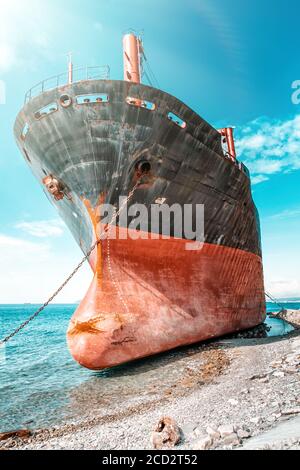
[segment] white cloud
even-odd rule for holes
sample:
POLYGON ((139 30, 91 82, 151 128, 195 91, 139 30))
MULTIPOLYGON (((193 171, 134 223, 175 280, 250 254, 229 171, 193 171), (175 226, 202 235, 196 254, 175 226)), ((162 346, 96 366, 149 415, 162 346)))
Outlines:
POLYGON ((7 257, 8 253, 3 251, 7 249, 9 250, 14 249, 17 251, 20 250, 29 254, 33 253, 41 255, 45 255, 48 251, 48 245, 39 243, 35 243, 25 240, 1 234, 0 233, 0 249, 3 253, 3 259, 1 255, 1 262, 7 257))
POLYGON ((43 221, 27 222, 21 222, 16 225, 16 228, 28 234, 38 238, 56 237, 61 236, 64 232, 64 225, 62 221, 54 219, 54 220, 43 221))
MULTIPOLYGON (((65 250, 52 247, 51 243, 47 241, 43 241, 33 242, 17 237, 8 236, 4 234, 0 234, 0 258, 1 262, 0 277, 0 303, 44 303, 72 271, 78 262, 82 258, 82 254, 76 247, 75 242, 70 241, 70 250, 65 250)), ((82 298, 85 294, 91 282, 92 273, 87 263, 54 302, 61 303, 72 303, 82 298)))
POLYGON ((294 171, 300 169, 300 115, 287 120, 278 120, 263 118, 259 118, 249 123, 238 131, 237 146, 237 150, 241 158, 250 170, 253 176, 254 183, 266 181, 270 175, 282 172, 294 171))
POLYGON ((278 172, 282 169, 284 165, 284 161, 282 160, 276 160, 268 159, 264 158, 266 159, 259 159, 256 161, 250 163, 250 167, 253 173, 256 174, 258 173, 262 175, 271 175, 278 172))
POLYGON ((251 180, 253 185, 259 184, 261 183, 269 180, 269 177, 268 177, 264 175, 255 175, 257 176, 253 176, 251 180))
MULTIPOLYGON (((256 135, 249 137, 247 141, 247 146, 249 149, 256 150, 261 148, 265 143, 265 136, 261 135, 256 135)), ((250 131, 251 133, 251 128, 250 131)))
POLYGON ((270 217, 272 219, 285 219, 283 220, 294 218, 299 218, 300 214, 300 208, 296 208, 298 209, 288 209, 281 212, 270 217))

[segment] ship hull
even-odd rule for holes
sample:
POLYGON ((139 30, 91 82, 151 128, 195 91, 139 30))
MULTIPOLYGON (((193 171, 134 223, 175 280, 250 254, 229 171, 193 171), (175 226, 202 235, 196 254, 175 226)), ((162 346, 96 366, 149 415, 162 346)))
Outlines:
POLYGON ((97 80, 77 83, 46 92, 30 101, 19 114, 15 126, 15 134, 19 147, 50 201, 56 208, 85 255, 102 232, 101 207, 105 203, 120 207, 119 198, 128 196, 139 180, 141 165, 147 164, 148 168, 128 205, 143 204, 147 210, 147 232, 159 239, 143 239, 141 225, 139 231, 132 228, 132 217, 117 220, 117 232, 123 236, 103 241, 88 259, 96 277, 71 322, 68 332, 68 344, 75 359, 85 367, 98 370, 188 344, 258 325, 266 318, 259 217, 252 198, 248 169, 224 155, 220 134, 211 126, 182 102, 162 91, 132 83, 97 80), (173 221, 165 234, 163 225, 153 227, 150 207, 163 203, 171 207, 176 203, 182 210, 187 203, 193 207, 192 220, 194 227, 197 205, 204 205, 204 245, 201 250, 188 250, 184 232, 178 234, 173 221), (53 177, 63 184, 64 192, 51 194, 45 186, 45 179, 53 177), (109 96, 107 102, 78 102, 78 97, 97 93, 109 96), (184 121, 185 129, 168 119, 170 110, 184 121), (156 105, 152 110, 141 107, 142 99, 156 105), (50 106, 51 110, 37 117, 37 111, 50 106), (61 98, 67 96, 70 102, 65 106, 61 98), (136 100, 133 106, 128 100, 133 96, 136 100), (29 129, 24 136, 24 126, 29 129))
POLYGON ((182 346, 224 335, 228 333, 250 328, 264 321, 265 305, 262 276, 262 262, 259 256, 240 250, 216 245, 206 244, 198 251, 186 251, 186 240, 178 239, 162 240, 149 240, 141 239, 141 234, 137 232, 134 240, 130 237, 126 240, 117 239, 103 242, 97 253, 98 260, 96 272, 91 286, 73 318, 68 331, 68 345, 75 360, 83 366, 94 370, 106 368, 182 346))

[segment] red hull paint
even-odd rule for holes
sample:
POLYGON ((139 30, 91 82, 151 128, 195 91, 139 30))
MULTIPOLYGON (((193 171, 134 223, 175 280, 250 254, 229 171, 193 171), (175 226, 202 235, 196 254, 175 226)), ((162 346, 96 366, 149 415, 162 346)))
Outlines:
POLYGON ((239 330, 250 328, 265 321, 265 307, 262 263, 261 258, 248 252, 216 245, 205 244, 201 251, 186 251, 186 240, 176 239, 162 240, 157 240, 110 240, 110 271, 108 260, 108 242, 104 240, 102 247, 91 261, 95 274, 91 287, 71 320, 68 332, 68 344, 74 359, 84 367, 94 370, 99 370, 172 349, 182 345, 191 344, 239 330))

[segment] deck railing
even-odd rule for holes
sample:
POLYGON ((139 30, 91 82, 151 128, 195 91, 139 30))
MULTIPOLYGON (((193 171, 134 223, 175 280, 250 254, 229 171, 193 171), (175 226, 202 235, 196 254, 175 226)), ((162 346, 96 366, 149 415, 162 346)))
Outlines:
MULTIPOLYGON (((25 104, 29 102, 32 99, 47 91, 69 84, 69 73, 65 72, 42 81, 37 84, 28 91, 25 96, 25 104)), ((83 67, 73 68, 73 76, 72 83, 89 80, 110 80, 110 66, 95 66, 93 67, 83 67)))

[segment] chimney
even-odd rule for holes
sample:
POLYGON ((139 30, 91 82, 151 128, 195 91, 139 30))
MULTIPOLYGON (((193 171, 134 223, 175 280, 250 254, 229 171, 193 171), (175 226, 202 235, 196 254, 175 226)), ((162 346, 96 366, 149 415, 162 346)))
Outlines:
POLYGON ((234 133, 234 128, 230 127, 228 128, 224 128, 220 130, 219 131, 222 136, 225 137, 228 149, 228 153, 231 158, 235 160, 237 156, 236 153, 234 138, 233 131, 234 133))
POLYGON ((123 39, 124 66, 124 80, 130 82, 137 83, 141 83, 141 40, 136 36, 132 33, 125 35, 123 39))

